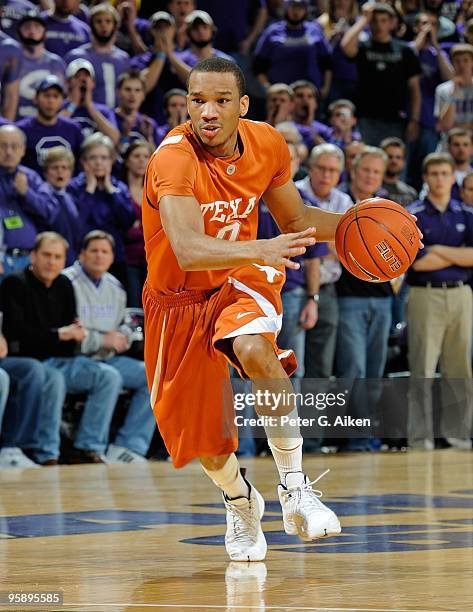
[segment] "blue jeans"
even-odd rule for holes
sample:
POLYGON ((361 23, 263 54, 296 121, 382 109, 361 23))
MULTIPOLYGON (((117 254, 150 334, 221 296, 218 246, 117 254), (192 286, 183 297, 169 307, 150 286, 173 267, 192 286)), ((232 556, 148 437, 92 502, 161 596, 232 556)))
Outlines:
POLYGON ((125 356, 114 356, 101 364, 113 367, 121 375, 121 386, 134 391, 124 422, 117 434, 113 444, 127 448, 141 455, 146 455, 154 433, 156 424, 154 414, 151 407, 144 362, 125 356))
MULTIPOLYGON (((107 448, 110 425, 116 403, 122 387, 122 378, 119 372, 113 367, 84 356, 78 356, 69 358, 54 357, 46 360, 46 364, 58 370, 63 375, 66 389, 68 393, 87 393, 87 399, 74 442, 74 447, 78 449, 95 451, 102 454, 107 448)), ((42 431, 44 436, 53 427, 50 423, 43 423, 42 431)), ((55 424, 59 433, 61 412, 55 417, 59 420, 55 424)), ((57 440, 57 455, 59 452, 59 434, 57 440)))
POLYGON ((24 357, 7 357, 0 362, 2 369, 7 372, 11 382, 11 388, 2 429, 2 438, 3 446, 34 449, 37 461, 58 457, 60 417, 65 396, 65 386, 63 377, 58 371, 35 359, 24 357), (56 441, 50 444, 50 439, 56 441))
POLYGON ((282 328, 278 338, 278 346, 285 349, 292 349, 296 356, 298 364, 297 370, 293 375, 294 378, 302 378, 304 374, 305 340, 306 333, 299 323, 300 314, 303 307, 307 300, 306 291, 303 287, 298 287, 281 293, 283 312, 282 328))

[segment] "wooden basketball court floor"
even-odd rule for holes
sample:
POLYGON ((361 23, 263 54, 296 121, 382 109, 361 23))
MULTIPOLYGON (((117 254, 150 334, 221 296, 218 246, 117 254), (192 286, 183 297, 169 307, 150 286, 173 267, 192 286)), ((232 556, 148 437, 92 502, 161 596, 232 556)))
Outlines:
POLYGON ((223 546, 224 514, 217 491, 195 463, 176 472, 167 461, 141 466, 67 466, 30 470, 0 471, 0 587, 2 602, 11 591, 63 591, 64 605, 37 606, 0 604, 0 610, 130 611, 155 609, 184 610, 380 610, 473 611, 473 453, 464 451, 447 450, 401 454, 373 454, 307 457, 304 468, 314 478, 329 466, 332 470, 320 483, 326 501, 340 515, 343 531, 340 536, 307 544, 283 533, 276 493, 276 470, 270 458, 243 460, 250 477, 268 501, 264 527, 269 546, 265 563, 229 563, 223 546))

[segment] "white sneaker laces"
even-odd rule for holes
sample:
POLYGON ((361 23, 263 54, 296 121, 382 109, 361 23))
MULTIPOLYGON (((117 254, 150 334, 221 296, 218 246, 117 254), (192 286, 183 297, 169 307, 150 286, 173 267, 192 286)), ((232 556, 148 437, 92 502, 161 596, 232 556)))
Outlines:
POLYGON ((326 508, 320 499, 323 495, 322 491, 311 488, 315 484, 325 476, 331 469, 327 469, 313 481, 304 482, 303 484, 295 488, 284 491, 284 495, 291 499, 295 496, 294 502, 297 506, 300 502, 301 509, 308 511, 312 510, 317 511, 321 510, 326 511, 326 508))
POLYGON ((257 537, 259 522, 259 515, 254 515, 253 504, 258 503, 250 499, 246 505, 232 505, 231 500, 227 500, 227 509, 230 513, 232 518, 233 536, 232 540, 243 543, 253 543, 257 537))

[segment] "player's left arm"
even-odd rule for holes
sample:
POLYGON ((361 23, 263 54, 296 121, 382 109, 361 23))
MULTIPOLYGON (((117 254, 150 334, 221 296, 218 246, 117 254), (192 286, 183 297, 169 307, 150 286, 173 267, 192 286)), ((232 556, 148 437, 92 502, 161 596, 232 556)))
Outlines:
POLYGON ((316 237, 318 241, 334 241, 335 231, 339 221, 343 215, 339 213, 328 212, 316 207, 304 205, 299 193, 291 179, 281 186, 269 190, 263 195, 264 201, 279 227, 282 233, 289 233, 302 231, 310 227, 316 227, 316 237))

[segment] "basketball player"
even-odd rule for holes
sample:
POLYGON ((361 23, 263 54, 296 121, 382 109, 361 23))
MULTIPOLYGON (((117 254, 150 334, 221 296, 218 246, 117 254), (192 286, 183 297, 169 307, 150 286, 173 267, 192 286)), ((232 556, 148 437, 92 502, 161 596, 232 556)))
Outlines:
MULTIPOLYGON (((152 404, 158 425, 175 467, 180 467, 197 457, 210 478, 222 491, 227 514, 226 549, 232 561, 259 561, 265 559, 266 545, 260 522, 264 509, 263 498, 241 471, 234 452, 238 443, 235 427, 225 428, 228 417, 234 418, 229 383, 228 363, 254 382, 256 389, 271 389, 284 398, 293 390, 288 378, 297 366, 292 351, 277 349, 276 342, 282 319, 280 291, 284 281, 284 267, 298 269, 299 265, 290 259, 318 241, 332 241, 341 215, 304 205, 291 179, 289 151, 282 136, 270 125, 242 119, 248 111, 249 100, 245 93, 244 77, 235 63, 214 56, 195 65, 189 77, 188 106, 190 121, 173 129, 153 155, 147 169, 143 205, 143 218, 148 266, 148 277, 143 296, 146 321, 145 357, 152 404), (258 200, 262 197, 284 234, 269 240, 256 240, 258 200)), ((279 496, 282 507, 285 531, 306 541, 340 532, 340 524, 334 512, 322 504, 302 468, 302 439, 297 427, 288 435, 268 433, 268 441, 280 475, 279 496)), ((268 403, 257 406, 259 414, 297 417, 296 407, 287 399, 277 406, 268 403)))

